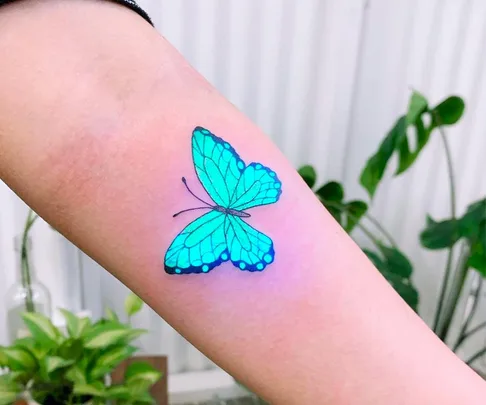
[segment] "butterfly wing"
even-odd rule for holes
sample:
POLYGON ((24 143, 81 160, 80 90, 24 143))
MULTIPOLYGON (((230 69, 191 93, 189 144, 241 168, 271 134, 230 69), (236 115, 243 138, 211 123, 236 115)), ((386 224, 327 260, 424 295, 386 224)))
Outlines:
POLYGON ((244 170, 236 186, 230 202, 230 208, 242 211, 256 206, 270 204, 277 202, 281 194, 281 183, 275 172, 268 168, 258 163, 250 163, 244 170))
POLYGON ((264 270, 266 266, 274 261, 275 253, 272 240, 264 234, 258 231, 245 222, 239 217, 228 214, 225 224, 226 242, 229 253, 229 257, 233 264, 242 270, 255 271, 260 271, 264 270))
POLYGON ((227 250, 225 231, 225 221, 227 216, 223 213, 213 210, 194 220, 177 235, 167 251, 164 259, 165 271, 170 274, 206 273, 229 258, 229 254, 227 250))
POLYGON ((228 208, 235 189, 242 175, 245 165, 237 153, 231 145, 213 134, 208 130, 201 127, 196 127, 193 132, 192 141, 193 161, 197 175, 201 183, 215 203, 220 206, 228 208))

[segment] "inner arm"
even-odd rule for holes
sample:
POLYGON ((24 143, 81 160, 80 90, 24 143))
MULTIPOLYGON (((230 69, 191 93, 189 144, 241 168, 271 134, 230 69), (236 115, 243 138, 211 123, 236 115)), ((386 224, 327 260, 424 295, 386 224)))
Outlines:
POLYGON ((0 177, 22 198, 56 228, 138 294, 167 321, 220 366, 273 404, 384 404, 482 404, 486 393, 484 383, 446 348, 396 294, 313 195, 275 145, 189 66, 185 60, 138 15, 112 3, 86 0, 23 1, 0 9, 0 177), (180 178, 184 176, 195 194, 210 202, 196 175, 191 154, 191 133, 197 125, 207 128, 230 143, 246 162, 260 162, 277 172, 284 188, 278 203, 252 208, 248 223, 273 239, 276 260, 262 272, 241 271, 227 261, 206 274, 170 275, 164 271, 164 254, 176 235, 202 212, 194 211, 174 218, 172 214, 195 205, 180 178))

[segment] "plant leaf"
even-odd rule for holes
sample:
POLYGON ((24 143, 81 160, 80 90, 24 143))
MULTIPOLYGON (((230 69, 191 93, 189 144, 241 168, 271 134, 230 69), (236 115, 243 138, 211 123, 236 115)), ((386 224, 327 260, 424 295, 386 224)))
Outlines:
POLYGON ((82 384, 76 383, 74 384, 73 393, 77 395, 89 395, 91 396, 104 398, 105 392, 105 387, 103 383, 96 381, 90 384, 82 384))
POLYGON ((109 400, 123 400, 127 401, 132 399, 132 396, 127 386, 121 385, 112 385, 107 389, 106 398, 109 400))
POLYGON ((462 116, 465 109, 465 105, 464 101, 461 97, 455 96, 450 96, 432 109, 431 113, 435 126, 446 125, 452 125, 458 122, 462 116))
POLYGON ((327 183, 318 189, 316 193, 321 199, 325 201, 342 202, 344 195, 344 191, 343 186, 339 183, 335 181, 332 181, 327 183))
POLYGON ((8 358, 3 352, 3 348, 4 347, 0 346, 0 367, 8 367, 8 358))
POLYGON ((110 348, 106 351, 97 358, 93 367, 90 373, 91 379, 97 379, 110 372, 119 364, 124 360, 128 359, 138 349, 132 346, 121 345, 110 348))
POLYGON ((380 244, 380 250, 384 257, 387 267, 387 269, 390 273, 395 274, 403 278, 409 278, 412 274, 413 270, 412 266, 410 262, 402 252, 395 248, 388 247, 384 245, 380 244))
POLYGON ((405 116, 401 116, 396 122, 393 128, 388 133, 380 145, 378 151, 370 158, 368 160, 360 176, 360 183, 368 192, 371 198, 373 197, 380 182, 383 177, 386 167, 395 150, 398 140, 406 138, 407 121, 405 116))
POLYGON ((64 342, 58 349, 58 354, 62 357, 66 359, 74 360, 78 360, 83 354, 84 349, 82 340, 78 339, 74 339, 70 338, 64 342))
POLYGON ((418 292, 412 283, 409 276, 405 277, 402 275, 407 274, 411 275, 412 271, 412 267, 408 259, 401 252, 396 249, 380 246, 380 252, 386 258, 382 258, 379 254, 363 248, 363 252, 367 255, 370 260, 390 284, 408 305, 416 312, 418 311, 419 297, 418 292))
POLYGON ((127 368, 125 372, 125 379, 126 383, 130 388, 134 392, 141 392, 145 391, 154 384, 161 378, 162 374, 161 372, 157 370, 149 364, 145 362, 135 362, 130 364, 127 368))
POLYGON ((90 331, 92 327, 91 320, 87 317, 82 317, 84 318, 79 318, 79 337, 84 337, 90 331))
POLYGON ((47 317, 39 313, 28 312, 21 315, 33 338, 40 344, 45 347, 56 347, 61 336, 60 332, 52 323, 47 317))
POLYGON ((315 193, 320 200, 326 208, 336 220, 339 224, 343 225, 343 212, 344 206, 342 203, 344 196, 344 191, 343 186, 339 183, 335 181, 332 181, 327 183, 318 189, 315 193), (341 209, 341 204, 343 206, 341 209))
POLYGON ((136 394, 132 400, 135 405, 155 404, 156 404, 155 400, 153 398, 148 392, 140 392, 136 394))
POLYGON ((477 270, 483 277, 486 277, 486 220, 483 220, 479 225, 479 232, 477 238, 471 247, 471 252, 470 256, 468 260, 468 265, 473 268, 477 270))
POLYGON ((69 366, 73 364, 75 360, 68 360, 58 356, 48 356, 43 359, 44 363, 45 371, 49 374, 61 368, 64 368, 69 366))
POLYGON ((159 380, 161 376, 161 373, 151 365, 149 363, 141 361, 137 361, 130 364, 127 368, 125 372, 125 379, 127 382, 132 381, 136 379, 144 379, 149 381, 153 384, 159 380))
POLYGON ((118 343, 123 340, 124 341, 132 340, 146 332, 145 330, 137 329, 130 329, 123 325, 116 323, 105 323, 94 326, 90 332, 84 337, 84 344, 86 348, 93 349, 107 347, 118 343))
POLYGON ((467 238, 472 241, 476 240, 479 234, 480 230, 480 224, 484 221, 486 221, 486 198, 469 205, 465 214, 460 220, 459 226, 461 236, 467 238))
POLYGON ((76 384, 83 385, 87 384, 87 379, 85 374, 79 365, 75 364, 66 372, 65 377, 70 381, 76 384))
POLYGON ((434 250, 439 249, 448 248, 454 245, 458 241, 461 236, 459 221, 452 219, 445 220, 440 222, 433 221, 431 217, 428 216, 426 228, 420 233, 420 241, 423 247, 434 250))
POLYGON ((306 165, 301 167, 298 171, 299 174, 306 183, 311 189, 313 188, 316 182, 317 176, 315 169, 310 165, 306 165))
POLYGON ((112 309, 108 308, 106 308, 106 317, 108 320, 118 322, 119 320, 118 316, 117 315, 112 309))
POLYGON ((38 364, 36 359, 30 351, 25 348, 12 346, 13 347, 0 347, 0 351, 7 359, 7 365, 9 369, 13 371, 32 372, 38 368, 38 364))
POLYGON ((20 394, 19 392, 13 391, 2 391, 4 390, 0 391, 0 405, 10 405, 14 403, 20 394))
POLYGON ((380 145, 377 152, 368 160, 360 176, 360 183, 368 192, 371 198, 373 197, 379 184, 382 179, 388 163, 394 152, 397 152, 399 161, 395 175, 399 175, 411 167, 428 141, 433 130, 437 127, 443 125, 451 125, 457 122, 461 117, 464 111, 464 102, 460 97, 454 96, 449 97, 431 110, 429 110, 427 100, 419 93, 414 91, 411 96, 408 109, 406 116, 400 117, 380 145), (414 129, 417 140, 417 146, 415 150, 411 152, 407 134, 407 130, 411 125, 414 129), (432 121, 428 127, 425 126, 423 118, 426 113, 431 115, 432 121))
POLYGON ((428 102, 424 96, 420 93, 416 91, 413 91, 409 101, 408 109, 406 117, 408 125, 414 124, 419 117, 428 109, 428 102))
POLYGON ((19 397, 23 390, 21 385, 14 381, 10 373, 4 375, 0 375, 0 405, 9 405, 13 404, 18 397, 19 397))
POLYGON ((419 297, 418 292, 411 282, 409 280, 401 278, 395 274, 387 273, 384 276, 395 290, 408 305, 416 312, 418 312, 419 297))
POLYGON ((362 250, 374 265, 380 272, 386 271, 387 270, 385 261, 376 253, 367 249, 362 249, 362 250))
POLYGON ((352 231, 356 225, 367 212, 368 206, 364 201, 358 200, 347 202, 346 207, 346 214, 345 212, 346 222, 344 228, 348 233, 352 232, 352 231))
POLYGON ((43 346, 36 342, 36 340, 31 336, 15 340, 15 347, 21 347, 27 349, 35 358, 39 360, 45 357, 45 356, 51 349, 47 347, 47 348, 43 346))
POLYGON ((73 337, 74 338, 78 338, 80 335, 81 330, 81 326, 80 319, 70 311, 62 308, 58 310, 62 313, 66 321, 66 325, 69 336, 73 337))
POLYGON ((4 387, 0 384, 0 405, 9 405, 14 404, 17 399, 20 395, 21 391, 16 389, 12 387, 4 387))
POLYGON ((132 292, 127 297, 125 301, 125 311, 128 317, 130 317, 134 315, 139 312, 142 308, 144 303, 139 297, 132 292))
POLYGON ((414 151, 410 151, 410 149, 407 136, 401 137, 397 142, 397 147, 399 160, 397 169, 395 173, 395 176, 399 175, 408 169, 415 161, 421 151, 428 141, 431 133, 434 128, 433 126, 426 128, 423 122, 422 117, 418 117, 413 124, 413 129, 414 127, 417 146, 414 151))

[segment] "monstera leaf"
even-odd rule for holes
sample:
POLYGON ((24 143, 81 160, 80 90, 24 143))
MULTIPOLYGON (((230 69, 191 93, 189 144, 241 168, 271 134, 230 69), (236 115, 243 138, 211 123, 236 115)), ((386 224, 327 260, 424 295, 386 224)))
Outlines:
POLYGON ((399 118, 380 145, 377 152, 368 160, 360 176, 360 182, 372 198, 383 177, 387 166, 394 153, 398 158, 398 166, 394 175, 399 175, 408 169, 415 161, 429 140, 431 134, 437 127, 456 124, 463 114, 465 107, 464 101, 459 96, 451 96, 434 107, 430 108, 424 96, 414 90, 410 99, 407 113, 399 118), (408 134, 410 130, 414 133, 416 147, 412 151, 409 143, 408 134), (427 115, 430 119, 428 124, 427 115))
POLYGON ((468 240, 471 250, 468 262, 469 266, 479 271, 482 275, 486 277, 486 198, 483 199, 469 205, 465 213, 462 217, 455 219, 448 219, 436 222, 429 215, 426 227, 421 233, 420 240, 423 247, 433 250, 451 248, 458 240, 463 239, 468 240))

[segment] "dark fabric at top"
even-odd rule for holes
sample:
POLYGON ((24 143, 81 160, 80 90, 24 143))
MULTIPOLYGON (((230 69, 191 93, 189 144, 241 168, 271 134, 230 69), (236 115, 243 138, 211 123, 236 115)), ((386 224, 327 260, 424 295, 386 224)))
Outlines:
MULTIPOLYGON (((133 0, 108 0, 106 1, 111 1, 125 6, 136 12, 152 25, 154 25, 153 24, 150 18, 146 12, 133 0)), ((19 0, 0 0, 0 6, 8 4, 19 0)), ((28 0, 31 1, 40 1, 38 0, 28 0)), ((64 0, 67 1, 71 1, 69 0, 64 0)))

